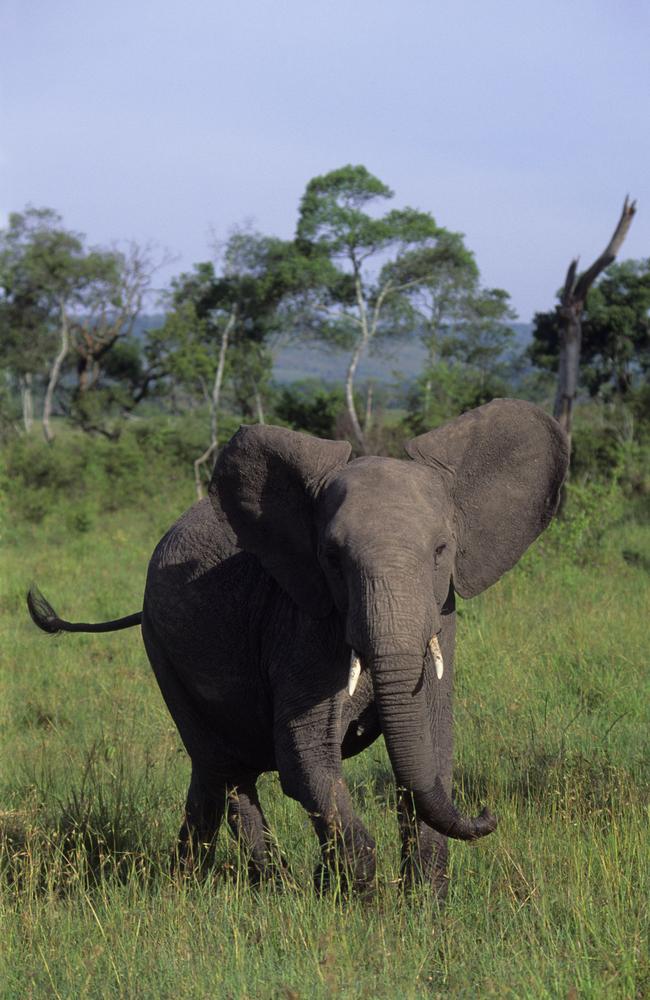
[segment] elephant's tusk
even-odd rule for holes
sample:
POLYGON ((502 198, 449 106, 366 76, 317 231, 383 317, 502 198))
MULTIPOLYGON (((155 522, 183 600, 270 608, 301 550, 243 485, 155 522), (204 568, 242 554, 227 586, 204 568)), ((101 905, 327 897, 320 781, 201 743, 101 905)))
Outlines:
POLYGON ((356 653, 352 651, 351 655, 347 689, 348 693, 351 698, 354 694, 362 669, 360 660, 356 653))
POLYGON ((442 680, 444 669, 444 662, 437 635, 434 635, 431 639, 428 644, 434 663, 438 680, 442 680))

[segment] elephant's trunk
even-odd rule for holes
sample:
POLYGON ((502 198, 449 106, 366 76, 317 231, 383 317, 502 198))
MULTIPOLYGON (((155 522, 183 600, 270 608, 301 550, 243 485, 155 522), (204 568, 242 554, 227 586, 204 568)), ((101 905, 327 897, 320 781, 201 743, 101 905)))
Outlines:
POLYGON ((435 771, 430 724, 426 707, 423 678, 423 653, 408 654, 400 652, 372 656, 365 661, 372 674, 375 696, 385 740, 397 784, 411 792, 417 812, 421 819, 441 834, 460 840, 475 840, 488 834, 496 828, 497 820, 486 808, 475 818, 462 816, 455 808, 435 771))

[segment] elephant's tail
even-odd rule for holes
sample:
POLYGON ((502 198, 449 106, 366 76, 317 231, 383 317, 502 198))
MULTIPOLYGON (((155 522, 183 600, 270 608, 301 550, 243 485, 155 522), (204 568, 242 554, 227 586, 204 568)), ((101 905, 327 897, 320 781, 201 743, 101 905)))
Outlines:
POLYGON ((36 586, 32 584, 27 595, 27 604, 30 615, 34 623, 42 630, 50 634, 57 634, 62 631, 73 632, 106 632, 122 630, 142 623, 142 611, 116 620, 97 623, 69 622, 58 617, 55 611, 36 586))

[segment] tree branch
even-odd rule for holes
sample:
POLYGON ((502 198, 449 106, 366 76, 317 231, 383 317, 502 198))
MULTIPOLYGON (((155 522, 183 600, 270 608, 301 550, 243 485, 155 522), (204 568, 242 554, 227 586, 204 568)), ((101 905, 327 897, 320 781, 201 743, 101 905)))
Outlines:
POLYGON ((585 272, 581 275, 576 284, 573 298, 584 304, 589 289, 600 273, 614 261, 628 232, 636 211, 636 201, 630 201, 626 195, 621 215, 613 234, 607 246, 603 252, 585 272))

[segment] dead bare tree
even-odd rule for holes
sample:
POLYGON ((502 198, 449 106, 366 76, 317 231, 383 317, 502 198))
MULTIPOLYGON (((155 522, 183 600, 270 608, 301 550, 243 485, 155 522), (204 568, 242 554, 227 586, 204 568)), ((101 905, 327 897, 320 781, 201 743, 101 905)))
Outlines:
POLYGON ((583 274, 577 275, 578 259, 573 259, 569 266, 557 311, 560 330, 560 344, 558 382, 554 410, 554 415, 571 440, 573 408, 577 392, 582 334, 582 318, 588 292, 596 279, 615 259, 626 236, 636 211, 636 202, 626 197, 620 218, 607 247, 583 274))

